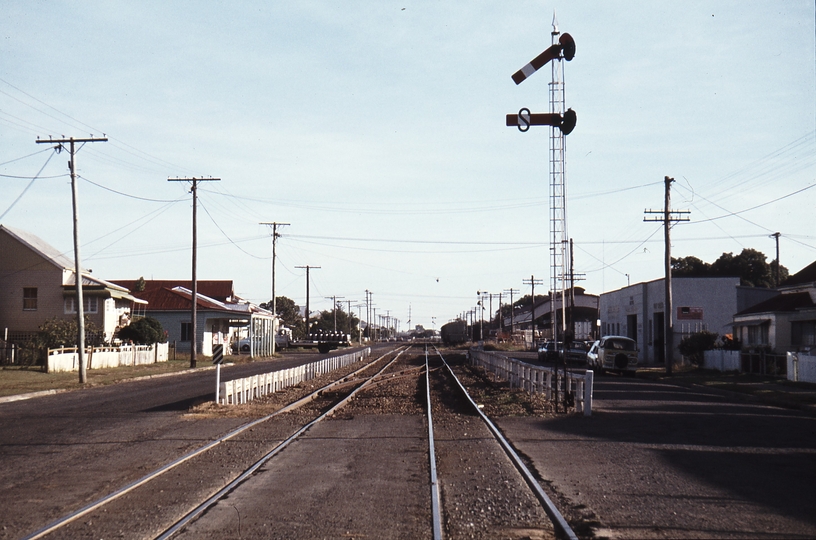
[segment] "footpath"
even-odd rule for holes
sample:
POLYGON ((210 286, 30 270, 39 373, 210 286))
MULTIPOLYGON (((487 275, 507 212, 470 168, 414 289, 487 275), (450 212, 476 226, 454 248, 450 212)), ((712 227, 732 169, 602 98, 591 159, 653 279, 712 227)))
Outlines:
POLYGON ((637 377, 687 387, 700 387, 717 391, 738 399, 763 403, 768 405, 798 410, 816 416, 816 384, 789 381, 783 379, 753 374, 729 372, 725 373, 712 370, 693 369, 676 371, 670 376, 666 375, 664 368, 644 368, 637 371, 637 377))

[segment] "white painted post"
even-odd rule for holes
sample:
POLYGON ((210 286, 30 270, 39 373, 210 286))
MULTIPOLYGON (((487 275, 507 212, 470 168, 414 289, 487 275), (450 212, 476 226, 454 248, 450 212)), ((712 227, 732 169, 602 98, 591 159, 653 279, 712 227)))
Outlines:
POLYGON ((584 392, 584 416, 591 416, 592 408, 593 391, 594 381, 594 372, 591 370, 587 370, 585 375, 584 392))
POLYGON ((215 399, 215 403, 218 404, 220 403, 220 386, 221 388, 220 379, 220 371, 221 365, 220 363, 216 365, 216 386, 215 399))

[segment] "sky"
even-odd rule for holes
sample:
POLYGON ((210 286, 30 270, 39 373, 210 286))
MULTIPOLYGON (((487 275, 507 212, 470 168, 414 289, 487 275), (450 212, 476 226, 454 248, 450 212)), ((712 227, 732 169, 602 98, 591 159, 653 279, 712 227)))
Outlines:
POLYGON ((780 262, 793 273, 816 260, 816 6, 814 1, 516 1, 506 2, 398 1, 60 2, 7 0, 0 31, 0 224, 34 234, 73 257, 71 190, 67 155, 36 138, 107 136, 109 142, 87 143, 76 154, 82 264, 101 279, 191 279, 192 207, 190 184, 168 178, 217 178, 198 184, 198 279, 233 279, 236 294, 257 303, 271 299, 271 229, 262 222, 288 223, 277 242, 276 293, 306 304, 305 265, 311 267, 310 308, 331 309, 332 295, 357 314, 369 290, 378 315, 390 314, 404 330, 419 324, 436 328, 477 305, 477 292, 529 294, 531 277, 542 281, 535 293, 546 293, 551 282, 549 252, 549 127, 534 126, 526 133, 505 126, 505 116, 525 107, 534 112, 549 112, 549 65, 516 86, 510 76, 550 45, 554 13, 560 30, 576 41, 575 59, 564 63, 566 106, 577 111, 577 128, 566 137, 567 234, 574 242, 574 271, 583 279, 576 284, 595 294, 663 277, 663 224, 644 221, 645 210, 663 208, 664 176, 673 176, 672 209, 688 210, 690 221, 672 226, 672 255, 713 262, 723 253, 753 248, 775 258, 774 232, 780 232, 780 262))

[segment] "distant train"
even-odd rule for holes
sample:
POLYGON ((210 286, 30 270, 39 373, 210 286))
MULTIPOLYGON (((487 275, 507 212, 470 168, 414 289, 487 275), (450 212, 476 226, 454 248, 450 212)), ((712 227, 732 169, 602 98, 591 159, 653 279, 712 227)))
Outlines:
POLYGON ((457 345, 469 341, 468 328, 466 322, 460 319, 457 319, 442 326, 440 330, 441 338, 445 345, 457 345))

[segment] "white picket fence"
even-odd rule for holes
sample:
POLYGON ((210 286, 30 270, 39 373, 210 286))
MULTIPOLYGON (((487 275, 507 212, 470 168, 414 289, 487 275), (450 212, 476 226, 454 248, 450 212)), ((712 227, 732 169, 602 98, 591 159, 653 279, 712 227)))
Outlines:
POLYGON ((469 355, 472 364, 482 367, 496 376, 509 382, 511 388, 520 388, 531 393, 544 393, 547 400, 552 399, 552 393, 556 386, 563 392, 565 388, 574 395, 576 411, 583 412, 584 416, 591 416, 594 375, 593 370, 588 370, 584 373, 567 371, 565 378, 563 371, 556 372, 553 368, 532 365, 500 354, 475 349, 471 349, 469 355))
POLYGON ((704 351, 704 355, 703 368, 710 369, 721 371, 741 371, 741 352, 737 350, 726 350, 717 349, 704 351))
MULTIPOLYGON (((169 343, 158 343, 153 345, 125 345, 117 347, 86 347, 84 358, 88 369, 98 369, 123 366, 133 366, 168 361, 169 343)), ((79 370, 78 361, 78 348, 70 348, 48 349, 47 372, 51 373, 58 372, 75 371, 79 370)))
POLYGON ((359 351, 338 356, 331 357, 300 366, 227 381, 220 384, 219 399, 219 404, 242 404, 259 397, 315 378, 321 375, 352 364, 370 356, 371 348, 366 348, 359 351))

